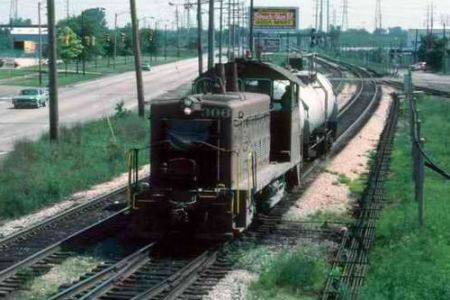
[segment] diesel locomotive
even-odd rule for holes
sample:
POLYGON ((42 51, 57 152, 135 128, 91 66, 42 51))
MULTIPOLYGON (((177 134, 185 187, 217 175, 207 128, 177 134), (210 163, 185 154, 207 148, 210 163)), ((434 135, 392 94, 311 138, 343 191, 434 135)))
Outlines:
POLYGON ((165 99, 153 101, 151 105, 151 142, 150 147, 151 175, 148 183, 143 184, 138 181, 137 166, 130 168, 130 205, 140 217, 140 226, 149 232, 157 232, 169 228, 191 231, 200 238, 215 239, 225 236, 231 236, 248 228, 257 212, 269 209, 281 200, 286 190, 299 185, 303 162, 314 158, 327 151, 333 142, 337 126, 337 106, 336 97, 328 80, 323 75, 291 71, 266 62, 240 60, 230 63, 217 65, 215 69, 207 71, 194 81, 192 94, 181 99, 165 99))

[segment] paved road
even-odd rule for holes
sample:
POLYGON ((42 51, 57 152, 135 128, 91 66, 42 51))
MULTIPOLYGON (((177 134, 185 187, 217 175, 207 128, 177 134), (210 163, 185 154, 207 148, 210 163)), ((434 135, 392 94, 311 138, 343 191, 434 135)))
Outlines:
MULTIPOLYGON (((450 92, 450 75, 444 75, 425 72, 419 71, 414 71, 413 74, 413 80, 414 84, 420 87, 424 87, 428 88, 435 89, 447 92, 450 92)), ((403 76, 405 72, 403 70, 398 78, 392 78, 388 77, 387 79, 391 80, 395 80, 403 83, 403 76)))
MULTIPOLYGON (((137 106, 135 80, 135 72, 130 72, 112 76, 59 89, 59 102, 60 120, 62 125, 68 125, 99 118, 112 114, 116 103, 124 101, 126 108, 130 109, 137 106)), ((48 129, 48 109, 44 108, 36 109, 13 109, 10 101, 6 100, 0 95, 0 130, 0 154, 10 151, 16 140, 26 138, 35 138, 48 129)), ((154 67, 151 72, 144 72, 145 99, 148 101, 195 79, 197 72, 197 59, 191 59, 154 67)))

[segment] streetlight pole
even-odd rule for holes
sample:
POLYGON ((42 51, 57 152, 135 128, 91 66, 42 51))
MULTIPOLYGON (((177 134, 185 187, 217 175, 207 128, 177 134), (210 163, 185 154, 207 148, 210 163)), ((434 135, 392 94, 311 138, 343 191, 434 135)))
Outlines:
POLYGON ((115 13, 114 28, 114 40, 113 59, 113 68, 114 70, 116 65, 117 49, 118 31, 118 17, 121 15, 128 13, 129 12, 121 12, 119 13, 115 13))
POLYGON ((176 27, 177 33, 177 57, 180 57, 180 36, 179 19, 179 5, 181 5, 176 3, 170 2, 169 1, 169 5, 175 7, 176 27))
POLYGON ((214 48, 215 36, 215 24, 214 20, 215 16, 214 6, 215 2, 214 0, 209 0, 209 20, 208 41, 208 69, 212 69, 214 66, 214 54, 215 46, 214 48))

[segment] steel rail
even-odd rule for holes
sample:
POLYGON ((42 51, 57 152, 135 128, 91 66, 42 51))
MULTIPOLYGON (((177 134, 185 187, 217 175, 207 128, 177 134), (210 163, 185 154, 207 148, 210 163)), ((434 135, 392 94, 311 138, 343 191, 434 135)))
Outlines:
POLYGON ((83 292, 88 291, 85 295, 78 299, 94 299, 100 296, 112 286, 116 281, 120 281, 122 277, 127 277, 137 269, 150 260, 150 251, 155 247, 156 243, 153 242, 137 251, 127 257, 98 273, 86 278, 65 290, 49 298, 49 300, 57 300, 68 299, 82 293, 83 292))
POLYGON ((18 271, 31 266, 40 261, 62 249, 63 246, 72 242, 78 238, 82 237, 85 234, 96 228, 116 219, 118 216, 122 215, 128 211, 128 209, 124 209, 116 213, 106 219, 100 221, 86 228, 71 235, 65 239, 53 244, 30 256, 25 259, 18 262, 6 269, 0 272, 0 284, 13 276, 17 274, 18 271))
POLYGON ((196 281, 201 271, 207 268, 216 261, 218 252, 209 250, 204 252, 176 273, 172 275, 157 285, 132 298, 132 300, 154 299, 159 296, 163 297, 159 299, 175 299, 179 296, 192 284, 196 281))
POLYGON ((383 205, 383 186, 385 177, 389 167, 389 161, 399 113, 399 104, 397 99, 395 99, 390 109, 388 118, 380 139, 375 163, 372 167, 368 184, 363 196, 359 202, 360 206, 358 219, 342 242, 338 250, 332 265, 334 272, 330 272, 322 297, 323 300, 328 299, 348 299, 341 295, 341 288, 345 286, 349 288, 351 293, 350 299, 357 299, 359 294, 359 289, 362 285, 368 268, 368 252, 372 246, 375 239, 375 234, 376 222, 383 205))
POLYGON ((95 198, 85 203, 73 207, 51 217, 19 231, 0 240, 0 249, 4 248, 6 244, 10 244, 19 241, 23 241, 24 237, 26 236, 42 230, 56 222, 69 218, 74 215, 77 215, 80 211, 88 209, 93 206, 97 206, 102 202, 126 192, 128 187, 122 187, 112 192, 95 198))

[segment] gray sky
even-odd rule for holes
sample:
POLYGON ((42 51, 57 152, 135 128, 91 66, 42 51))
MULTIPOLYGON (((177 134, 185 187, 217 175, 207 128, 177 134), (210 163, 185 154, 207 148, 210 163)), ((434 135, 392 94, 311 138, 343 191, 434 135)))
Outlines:
MULTIPOLYGON (((432 2, 424 0, 382 0, 383 27, 401 26, 407 28, 416 28, 425 26, 427 4, 432 2)), ((348 0, 349 4, 349 26, 353 28, 366 28, 372 30, 374 25, 375 4, 376 0, 348 0)), ((79 14, 81 10, 91 7, 105 7, 109 24, 112 28, 114 17, 114 13, 127 11, 129 7, 129 0, 69 0, 71 14, 79 14)), ((300 24, 301 28, 307 28, 313 24, 313 0, 255 0, 255 5, 260 6, 268 5, 273 6, 298 6, 300 9, 300 24)), ((139 17, 151 16, 173 21, 174 17, 174 8, 168 5, 169 0, 137 0, 138 11, 139 17)), ((450 22, 450 0, 434 0, 435 12, 435 27, 438 28, 442 27, 441 22, 442 17, 450 22)), ((37 20, 37 6, 38 0, 18 0, 19 4, 19 16, 22 17, 37 20)), ((336 10, 336 19, 339 25, 342 14, 342 0, 330 0, 330 18, 333 23, 333 11, 336 10)), ((0 23, 8 23, 9 15, 10 0, 0 0, 0 23)), ((63 17, 65 13, 65 6, 66 0, 56 0, 57 18, 63 17)), ((125 14, 119 17, 119 23, 122 24, 129 21, 129 16, 125 14)), ((195 22, 195 12, 193 9, 191 15, 192 22, 195 22)), ((173 2, 184 3, 184 0, 172 0, 173 2)), ((323 0, 326 7, 327 0, 323 0)), ((248 4, 250 0, 246 0, 248 4)))

